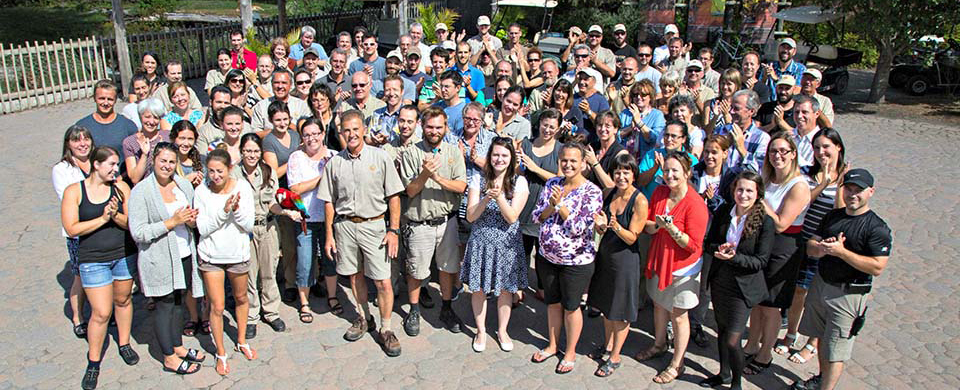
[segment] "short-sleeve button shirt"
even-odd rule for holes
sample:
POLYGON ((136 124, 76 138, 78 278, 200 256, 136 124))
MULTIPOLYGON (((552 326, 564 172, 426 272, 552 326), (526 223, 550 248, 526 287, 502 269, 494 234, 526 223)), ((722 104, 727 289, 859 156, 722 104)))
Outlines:
POLYGON ((352 156, 347 148, 332 157, 324 169, 326 180, 319 188, 317 198, 332 203, 337 215, 351 217, 372 218, 384 214, 388 208, 387 198, 403 191, 404 187, 400 179, 393 161, 385 150, 365 144, 357 156, 352 156))
MULTIPOLYGON (((436 149, 431 148, 425 141, 421 141, 406 150, 402 157, 401 164, 401 179, 404 185, 408 185, 415 180, 422 170, 422 161, 436 153, 440 156, 440 166, 437 173, 441 177, 452 180, 466 182, 466 170, 463 156, 457 146, 441 142, 436 149)), ((449 215, 455 211, 460 204, 462 194, 445 190, 435 180, 427 180, 421 192, 409 199, 409 204, 403 215, 413 221, 425 221, 439 218, 449 215)))

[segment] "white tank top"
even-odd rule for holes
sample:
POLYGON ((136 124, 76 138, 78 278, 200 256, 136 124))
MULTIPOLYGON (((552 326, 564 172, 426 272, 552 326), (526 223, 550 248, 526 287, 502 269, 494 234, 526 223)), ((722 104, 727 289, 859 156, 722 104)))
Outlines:
MULTIPOLYGON (((784 184, 768 183, 765 189, 765 199, 768 203, 777 213, 781 212, 783 201, 794 185, 800 183, 807 185, 806 179, 804 175, 798 175, 784 184)), ((808 205, 805 205, 803 209, 792 223, 791 226, 802 226, 808 205)))

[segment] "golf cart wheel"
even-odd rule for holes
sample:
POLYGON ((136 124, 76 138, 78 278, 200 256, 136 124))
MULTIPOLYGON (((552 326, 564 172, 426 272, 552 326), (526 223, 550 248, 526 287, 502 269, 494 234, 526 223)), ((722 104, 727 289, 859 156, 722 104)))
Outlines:
POLYGON ((907 91, 912 95, 917 96, 922 96, 928 91, 930 87, 930 83, 928 79, 923 76, 917 75, 908 79, 905 86, 907 91))
POLYGON ((901 88, 906 85, 908 76, 905 72, 901 71, 895 71, 890 74, 888 81, 889 85, 894 88, 901 88))
POLYGON ((836 95, 841 95, 845 93, 848 87, 849 81, 849 74, 845 72, 839 75, 838 75, 835 81, 834 87, 832 91, 836 95))

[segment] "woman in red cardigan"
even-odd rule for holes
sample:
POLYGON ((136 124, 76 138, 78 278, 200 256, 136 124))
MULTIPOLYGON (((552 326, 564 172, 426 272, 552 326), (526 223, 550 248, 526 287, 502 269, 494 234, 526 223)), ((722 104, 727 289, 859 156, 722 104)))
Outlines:
POLYGON ((672 321, 674 332, 674 354, 668 366, 653 378, 654 383, 670 383, 684 372, 683 360, 689 337, 690 329, 687 312, 698 305, 702 243, 708 223, 708 212, 705 204, 689 182, 691 175, 691 159, 684 153, 671 152, 663 158, 662 168, 664 184, 655 189, 649 203, 648 219, 644 231, 653 236, 649 249, 648 263, 645 271, 647 292, 655 304, 654 322, 655 326, 655 345, 636 356, 640 362, 664 355, 667 351, 666 325, 668 320, 672 321))

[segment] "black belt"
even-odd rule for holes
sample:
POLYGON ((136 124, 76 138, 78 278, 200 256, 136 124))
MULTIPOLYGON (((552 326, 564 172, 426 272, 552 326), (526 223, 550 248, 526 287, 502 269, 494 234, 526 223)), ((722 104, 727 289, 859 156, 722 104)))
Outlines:
POLYGON ((446 216, 440 217, 433 219, 421 221, 416 221, 410 220, 407 224, 414 226, 418 226, 422 225, 433 226, 433 227, 441 225, 445 223, 449 220, 450 216, 446 216))
POLYGON ((272 215, 268 215, 266 218, 260 219, 256 219, 254 222, 254 226, 263 226, 273 221, 274 217, 272 215))
POLYGON ((824 281, 826 283, 837 288, 841 289, 844 293, 849 294, 856 294, 860 295, 869 293, 872 289, 872 283, 868 282, 867 283, 855 282, 848 282, 836 283, 832 282, 824 281))

